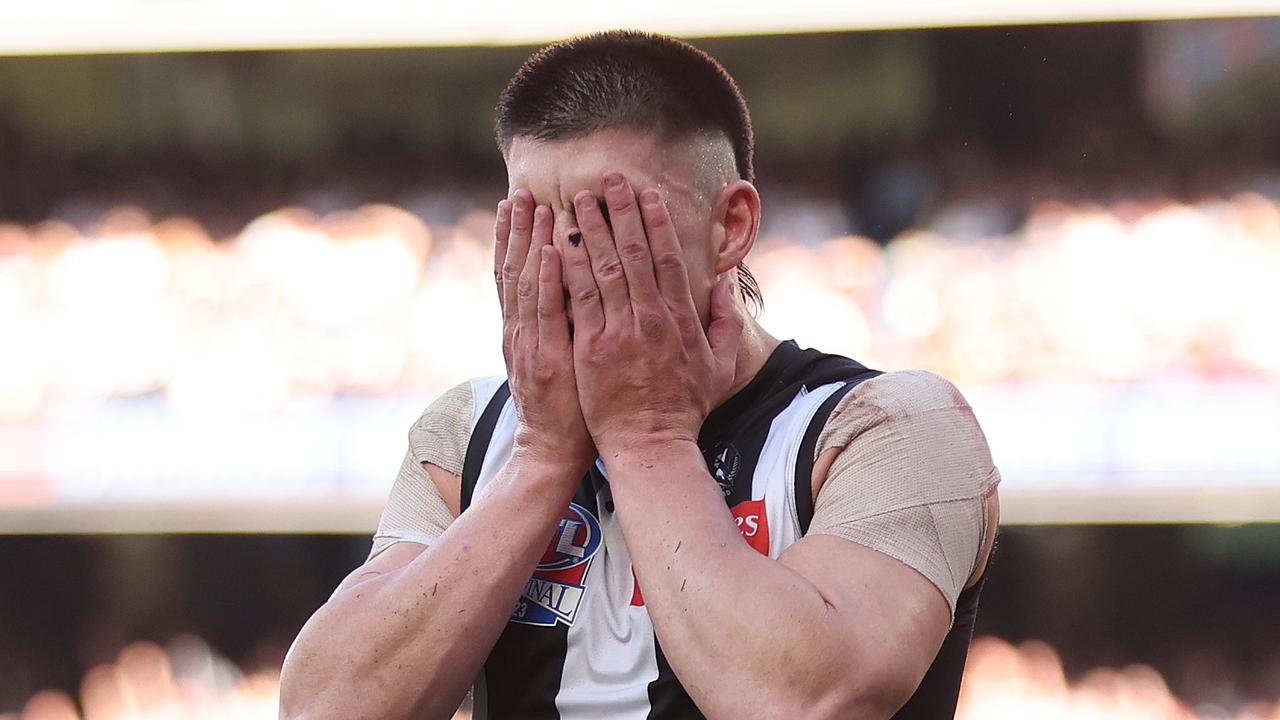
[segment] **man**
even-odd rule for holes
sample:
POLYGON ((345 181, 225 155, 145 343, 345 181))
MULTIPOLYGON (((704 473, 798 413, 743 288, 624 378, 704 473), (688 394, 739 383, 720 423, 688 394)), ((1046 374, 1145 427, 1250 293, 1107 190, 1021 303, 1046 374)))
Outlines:
POLYGON ((952 715, 978 595, 997 524, 996 473, 973 413, 951 383, 921 371, 876 373, 851 360, 778 342, 743 310, 759 293, 742 263, 756 239, 762 206, 752 182, 752 137, 745 102, 722 66, 688 44, 666 37, 614 31, 555 44, 530 57, 502 94, 496 124, 512 194, 497 206, 495 272, 503 315, 507 377, 471 380, 442 395, 418 420, 367 562, 344 581, 301 631, 283 668, 281 714, 290 718, 448 718, 474 684, 476 716, 502 718, 940 718, 952 715))

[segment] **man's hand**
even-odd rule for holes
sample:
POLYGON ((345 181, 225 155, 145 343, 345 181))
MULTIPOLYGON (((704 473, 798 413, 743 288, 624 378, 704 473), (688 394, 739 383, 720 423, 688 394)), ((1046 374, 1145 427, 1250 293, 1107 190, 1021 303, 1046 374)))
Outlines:
MULTIPOLYGON (((306 624, 292 647, 282 672, 280 718, 451 718, 504 629, 553 532, 596 454, 583 419, 577 396, 559 256, 551 244, 552 216, 549 207, 536 207, 529 190, 521 190, 497 207, 495 273, 504 316, 504 355, 519 421, 512 456, 485 484, 465 511, 427 546, 416 541, 397 542, 355 570, 306 624)), ((426 471, 438 485, 458 487, 459 478, 430 465, 426 471)))
POLYGON ((561 258, 552 243, 553 214, 549 206, 535 205, 531 192, 521 188, 510 199, 499 202, 495 232, 495 277, 503 314, 503 351, 519 423, 516 434, 514 456, 569 469, 565 475, 578 482, 597 455, 580 410, 564 296, 561 258))
POLYGON ((597 447, 607 463, 611 453, 639 445, 676 441, 696 442, 702 423, 731 387, 744 320, 733 300, 728 274, 721 278, 711 297, 709 326, 704 330, 697 313, 680 244, 666 207, 656 189, 645 189, 638 201, 628 181, 619 173, 607 173, 603 180, 610 219, 607 223, 591 191, 583 190, 574 197, 576 217, 586 245, 567 248, 565 269, 575 317, 573 355, 583 415, 597 447))

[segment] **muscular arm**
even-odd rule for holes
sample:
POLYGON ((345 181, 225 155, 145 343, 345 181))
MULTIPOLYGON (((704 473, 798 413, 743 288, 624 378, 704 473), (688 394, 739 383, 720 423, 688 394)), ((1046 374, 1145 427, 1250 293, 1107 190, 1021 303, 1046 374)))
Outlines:
MULTIPOLYGON (((520 190, 499 205, 495 234, 495 271, 504 317, 503 345, 517 424, 511 459, 456 520, 427 547, 410 541, 393 543, 351 576, 302 628, 282 672, 281 715, 287 718, 447 718, 454 712, 500 634, 577 484, 596 456, 582 418, 574 379, 559 262, 551 243, 552 215, 548 207, 536 207, 528 190, 520 190)), ((458 488, 459 477, 428 466, 437 486, 458 488)))
POLYGON ((699 452, 677 445, 640 446, 615 458, 610 477, 620 518, 654 624, 671 664, 697 701, 712 715, 731 713, 737 703, 766 708, 775 716, 886 718, 904 703, 924 676, 948 630, 955 596, 980 577, 998 525, 995 469, 971 409, 950 383, 926 372, 890 373, 864 383, 844 398, 824 428, 812 479, 817 509, 809 534, 772 561, 750 550, 741 539, 699 452), (675 474, 655 474, 647 467, 678 468, 675 474))
POLYGON ((697 447, 690 443, 647 446, 618 456, 609 468, 619 518, 658 638, 674 670, 699 707, 711 717, 888 718, 921 680, 949 627, 950 611, 943 596, 918 573, 886 555, 828 535, 802 539, 775 561, 755 552, 742 538, 697 447))
MULTIPOLYGON (((887 718, 906 700, 927 671, 949 628, 952 579, 978 561, 979 523, 948 525, 947 540, 963 535, 968 548, 963 570, 946 556, 946 584, 937 584, 924 571, 861 540, 880 517, 855 511, 834 519, 831 531, 797 541, 775 561, 755 553, 741 537, 695 441, 710 409, 727 397, 736 380, 746 320, 731 291, 731 270, 749 247, 758 220, 758 196, 747 182, 732 182, 721 191, 726 238, 705 324, 695 303, 681 245, 659 192, 646 188, 637 200, 625 178, 609 172, 602 178, 612 224, 606 225, 588 188, 573 197, 586 248, 566 248, 566 270, 575 310, 575 363, 584 417, 606 466, 621 528, 656 632, 670 664, 699 707, 711 717, 887 718)), ((969 491, 987 476, 967 468, 961 473, 936 472, 927 462, 948 456, 943 452, 978 442, 981 433, 965 430, 939 447, 906 442, 889 452, 869 452, 870 469, 909 468, 912 476, 929 478, 980 506, 982 494, 969 491)), ((913 502, 910 488, 888 482, 878 490, 890 503, 883 514, 910 511, 902 525, 934 523, 935 497, 913 502)), ((879 421, 898 416, 909 425, 931 409, 907 404, 901 413, 875 412, 879 421)))
MULTIPOLYGON (((396 543, 352 573, 304 626, 288 656, 282 672, 281 716, 285 718, 448 718, 454 713, 497 639, 569 499, 580 468, 557 467, 517 455, 431 547, 411 542, 396 543)), ((459 483, 458 478, 428 465, 436 484, 459 483)))

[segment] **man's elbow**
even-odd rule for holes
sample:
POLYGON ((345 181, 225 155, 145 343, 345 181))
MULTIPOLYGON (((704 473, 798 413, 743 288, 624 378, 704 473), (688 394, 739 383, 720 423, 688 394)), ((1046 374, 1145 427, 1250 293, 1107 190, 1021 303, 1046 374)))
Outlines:
POLYGON ((335 715, 326 715, 315 712, 312 708, 287 706, 282 700, 279 710, 278 720, 329 720, 338 717, 335 715))
POLYGON ((288 706, 282 701, 280 706, 278 720, 350 720, 353 716, 350 712, 335 708, 326 709, 322 707, 317 707, 315 703, 304 703, 302 707, 288 706))
POLYGON ((375 717, 367 713, 367 708, 356 708, 336 702, 334 697, 328 692, 311 692, 307 689, 295 686, 291 687, 284 682, 282 675, 278 719, 283 720, 349 720, 354 717, 369 718, 375 717))
POLYGON ((816 720, 888 720, 906 703, 914 689, 900 682, 858 682, 853 675, 844 675, 802 697, 780 698, 780 703, 768 717, 790 718, 795 717, 812 718, 816 720))
POLYGON ((702 710, 708 717, 720 718, 754 717, 772 719, 804 718, 808 720, 887 720, 903 706, 915 689, 914 684, 907 688, 907 682, 878 682, 854 672, 827 668, 828 673, 819 672, 823 677, 789 675, 757 679, 746 692, 740 687, 733 689, 727 687, 705 688, 694 696, 702 710))
POLYGON ((806 710, 805 714, 794 717, 816 718, 824 720, 889 720, 906 701, 900 702, 882 697, 849 697, 838 696, 823 698, 806 710))
MULTIPOLYGON (((344 707, 337 700, 345 694, 340 678, 317 663, 314 652, 305 647, 299 649, 296 642, 287 655, 281 669, 278 720, 344 720, 353 717, 352 707, 344 707)), ((352 667, 347 669, 348 680, 354 673, 352 667)))
POLYGON ((297 693, 287 693, 283 685, 281 691, 278 716, 278 720, 327 720, 338 717, 333 713, 325 714, 312 704, 304 701, 297 697, 297 693))
POLYGON ((305 687, 304 679, 305 673, 297 667, 297 660, 291 657, 287 657, 281 672, 278 720, 329 720, 338 716, 334 713, 325 711, 318 694, 305 687))
MULTIPOLYGON (((306 657, 289 652, 281 671, 278 720, 401 720, 416 719, 449 720, 463 700, 453 692, 445 690, 430 682, 419 692, 389 692, 386 678, 379 678, 373 665, 345 664, 339 667, 319 663, 310 666, 306 657)), ((435 676, 430 669, 423 673, 428 678, 435 676)), ((398 691, 407 688, 402 684, 398 691)))

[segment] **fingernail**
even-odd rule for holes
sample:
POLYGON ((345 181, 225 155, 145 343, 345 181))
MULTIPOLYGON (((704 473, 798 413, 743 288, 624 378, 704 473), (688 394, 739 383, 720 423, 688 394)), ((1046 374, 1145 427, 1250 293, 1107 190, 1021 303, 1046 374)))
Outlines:
POLYGON ((574 247, 578 247, 581 243, 583 238, 581 232, 574 230, 569 233, 568 238, 570 244, 574 247))
POLYGON ((618 190, 622 188, 624 180, 622 174, 615 172, 611 172, 605 175, 605 183, 607 188, 614 190, 618 190))
POLYGON ((651 188, 642 192, 640 199, 642 204, 649 207, 656 207, 661 203, 661 198, 658 192, 651 188))

